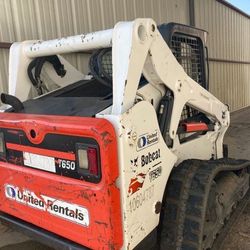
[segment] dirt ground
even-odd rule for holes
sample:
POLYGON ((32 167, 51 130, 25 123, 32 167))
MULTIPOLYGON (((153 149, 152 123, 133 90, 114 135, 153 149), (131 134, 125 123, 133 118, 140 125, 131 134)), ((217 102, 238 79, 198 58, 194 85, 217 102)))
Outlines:
MULTIPOLYGON (((226 135, 225 143, 229 145, 229 156, 233 158, 250 159, 250 107, 232 114, 231 121, 231 125, 226 135)), ((220 250, 250 250, 250 201, 245 209, 243 213, 233 227, 224 240, 222 246, 220 250)), ((36 242, 28 238, 20 233, 14 231, 0 224, 0 250, 51 250, 51 249, 36 242)))
POLYGON ((240 217, 238 221, 232 229, 224 241, 223 246, 222 244, 221 250, 250 250, 250 201, 248 205, 245 209, 243 213, 240 217))

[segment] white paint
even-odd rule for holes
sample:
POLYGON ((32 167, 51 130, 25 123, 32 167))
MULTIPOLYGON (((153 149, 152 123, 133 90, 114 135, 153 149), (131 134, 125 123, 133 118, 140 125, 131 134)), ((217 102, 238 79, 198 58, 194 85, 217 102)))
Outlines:
POLYGON ((24 48, 25 54, 30 58, 36 58, 36 57, 52 55, 57 54, 62 54, 81 51, 86 51, 101 48, 111 47, 113 28, 108 30, 101 31, 85 34, 84 34, 57 39, 45 41, 37 41, 30 44, 24 48))
POLYGON ((44 156, 27 152, 23 152, 24 165, 38 169, 39 169, 51 172, 56 173, 55 159, 52 157, 44 156))

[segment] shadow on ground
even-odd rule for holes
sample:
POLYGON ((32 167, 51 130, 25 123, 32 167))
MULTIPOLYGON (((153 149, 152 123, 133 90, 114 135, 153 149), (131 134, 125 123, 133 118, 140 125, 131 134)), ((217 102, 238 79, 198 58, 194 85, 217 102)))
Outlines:
POLYGON ((45 246, 38 243, 39 242, 31 241, 27 241, 22 243, 6 246, 1 248, 1 250, 30 250, 28 249, 37 250, 54 250, 51 248, 45 247, 45 246))

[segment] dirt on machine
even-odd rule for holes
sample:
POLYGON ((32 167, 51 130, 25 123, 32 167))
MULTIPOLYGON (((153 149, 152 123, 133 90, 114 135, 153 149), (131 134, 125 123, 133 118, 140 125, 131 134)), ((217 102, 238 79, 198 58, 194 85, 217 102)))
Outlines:
POLYGON ((112 29, 46 41, 27 41, 13 44, 10 50, 9 69, 9 92, 1 95, 2 106, 0 116, 0 221, 23 232, 46 245, 59 249, 114 249, 202 250, 211 249, 238 205, 249 191, 250 161, 228 158, 227 145, 223 144, 224 136, 230 124, 229 108, 209 92, 209 77, 208 50, 206 46, 207 31, 175 23, 158 25, 151 19, 137 19, 131 22, 119 22, 112 29), (77 53, 78 68, 65 59, 69 53, 77 53), (87 64, 89 71, 84 73, 82 67, 87 64))

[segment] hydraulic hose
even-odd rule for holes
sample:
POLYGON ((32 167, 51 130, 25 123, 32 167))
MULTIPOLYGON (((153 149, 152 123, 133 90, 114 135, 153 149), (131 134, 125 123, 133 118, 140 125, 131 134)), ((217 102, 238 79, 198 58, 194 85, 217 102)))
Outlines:
POLYGON ((1 94, 1 99, 2 103, 10 105, 14 110, 14 111, 18 112, 22 110, 23 109, 24 109, 23 103, 16 97, 5 93, 4 93, 1 94))

